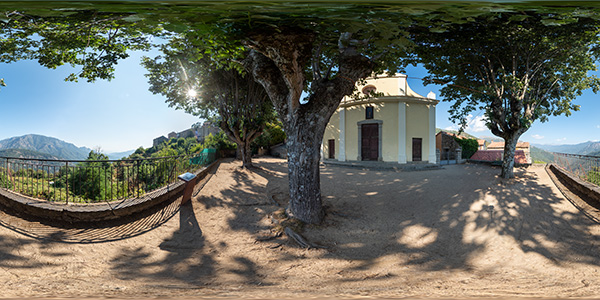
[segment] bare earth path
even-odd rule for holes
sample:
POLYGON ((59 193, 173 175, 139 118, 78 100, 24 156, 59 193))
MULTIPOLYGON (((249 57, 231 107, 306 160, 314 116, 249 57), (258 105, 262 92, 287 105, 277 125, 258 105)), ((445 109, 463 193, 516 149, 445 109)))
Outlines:
POLYGON ((518 170, 516 180, 499 180, 499 169, 476 165, 447 166, 443 169, 417 172, 397 172, 390 170, 366 170, 337 166, 322 166, 322 190, 328 213, 323 225, 305 227, 304 237, 328 249, 301 249, 284 237, 263 241, 274 225, 271 215, 286 203, 287 182, 285 161, 271 158, 256 159, 257 170, 240 170, 238 162, 224 161, 192 202, 177 210, 177 202, 135 223, 112 227, 62 229, 0 213, 0 297, 50 296, 59 297, 86 296, 134 297, 159 296, 175 297, 220 296, 257 298, 367 295, 379 297, 429 297, 462 298, 475 296, 528 297, 588 297, 600 295, 600 225, 586 217, 563 197, 541 167, 518 170))

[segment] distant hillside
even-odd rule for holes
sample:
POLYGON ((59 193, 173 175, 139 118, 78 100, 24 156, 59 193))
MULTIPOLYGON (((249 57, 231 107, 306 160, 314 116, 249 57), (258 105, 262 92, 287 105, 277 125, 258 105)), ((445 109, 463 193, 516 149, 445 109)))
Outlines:
POLYGON ((540 148, 533 146, 530 147, 530 152, 532 160, 532 162, 541 162, 550 163, 554 161, 554 155, 551 153, 540 148))
POLYGON ((21 149, 8 149, 6 150, 0 150, 0 157, 26 158, 45 159, 59 159, 59 158, 52 155, 35 151, 31 150, 21 149))
POLYGON ((593 156, 600 156, 600 151, 596 152, 593 152, 588 154, 588 155, 593 156))
POLYGON ((135 150, 128 150, 130 151, 118 152, 110 153, 106 154, 109 158, 111 160, 118 160, 125 157, 129 157, 131 154, 135 152, 135 150))
POLYGON ((18 137, 14 137, 0 141, 0 150, 17 149, 29 150, 48 154, 55 157, 63 159, 82 160, 87 158, 91 149, 84 147, 78 147, 70 143, 65 142, 55 138, 38 135, 31 134, 18 137))
POLYGON ((595 142, 590 141, 578 144, 570 145, 540 145, 536 144, 535 146, 544 150, 552 152, 565 153, 587 155, 598 155, 600 152, 600 142, 595 142))
POLYGON ((483 136, 479 138, 482 139, 489 143, 494 142, 504 142, 504 139, 497 137, 483 136))

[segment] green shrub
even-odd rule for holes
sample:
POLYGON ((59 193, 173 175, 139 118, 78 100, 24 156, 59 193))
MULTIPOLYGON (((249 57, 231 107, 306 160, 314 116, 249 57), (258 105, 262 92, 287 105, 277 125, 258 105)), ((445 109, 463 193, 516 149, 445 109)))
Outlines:
POLYGON ((201 152, 204 148, 204 145, 202 144, 197 144, 192 147, 191 146, 190 153, 197 154, 201 152))
POLYGON ((69 188, 73 195, 79 196, 83 198, 97 201, 107 199, 107 190, 111 183, 112 173, 109 162, 102 162, 108 160, 107 156, 92 150, 89 154, 86 162, 81 163, 78 167, 73 168, 68 177, 69 183, 69 188))
POLYGON ((276 122, 274 123, 267 123, 262 135, 255 139, 252 144, 253 152, 262 147, 267 149, 274 145, 276 145, 284 142, 286 138, 285 132, 283 131, 281 122, 276 122))
POLYGON ((600 168, 599 168, 595 167, 597 168, 592 168, 592 170, 587 173, 587 177, 586 180, 591 183, 596 184, 594 185, 600 186, 600 168))
POLYGON ((217 135, 210 134, 206 137, 203 146, 205 148, 213 148, 219 150, 234 150, 238 147, 235 143, 231 142, 224 132, 220 131, 217 135))
POLYGON ((176 156, 179 154, 178 151, 172 148, 168 147, 165 147, 160 150, 159 151, 152 154, 152 157, 163 157, 172 156, 176 156))
POLYGON ((0 168, 0 188, 5 188, 9 189, 12 188, 12 184, 8 177, 6 173, 6 170, 2 168, 0 168))
POLYGON ((456 142, 461 146, 462 150, 462 157, 463 159, 467 159, 471 158, 478 149, 479 145, 477 140, 475 139, 463 139, 457 138, 455 137, 456 142))

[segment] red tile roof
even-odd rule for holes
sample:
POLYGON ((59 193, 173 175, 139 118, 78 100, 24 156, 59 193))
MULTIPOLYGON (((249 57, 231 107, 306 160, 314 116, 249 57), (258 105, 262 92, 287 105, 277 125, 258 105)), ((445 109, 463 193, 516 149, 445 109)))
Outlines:
MULTIPOLYGON (((501 161, 503 154, 503 150, 478 150, 470 159, 474 160, 485 161, 501 161)), ((527 160, 524 150, 515 150, 515 163, 522 164, 528 164, 527 160)))
MULTIPOLYGON (((488 145, 488 149, 504 149, 504 142, 500 141, 493 141, 488 145)), ((518 142, 516 146, 516 148, 530 148, 530 146, 529 142, 518 142)))
POLYGON ((502 150, 478 150, 470 159, 474 160, 487 161, 498 161, 502 160, 502 156, 503 152, 502 150))

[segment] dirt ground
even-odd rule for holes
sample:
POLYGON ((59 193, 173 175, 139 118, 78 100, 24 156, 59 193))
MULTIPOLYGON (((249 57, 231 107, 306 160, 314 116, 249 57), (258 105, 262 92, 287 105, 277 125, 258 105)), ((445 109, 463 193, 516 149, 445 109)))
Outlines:
POLYGON ((303 249, 284 236, 273 238, 272 229, 277 226, 277 212, 287 203, 287 178, 285 161, 272 158, 259 158, 254 161, 258 168, 250 171, 239 168, 240 162, 224 161, 191 203, 181 206, 177 201, 138 220, 119 224, 98 224, 93 228, 82 227, 60 228, 47 223, 0 212, 0 297, 221 297, 268 298, 291 297, 414 297, 461 298, 489 296, 500 297, 589 297, 600 295, 600 226, 569 202, 552 182, 542 166, 517 170, 517 180, 498 179, 499 169, 480 165, 452 165, 438 170, 403 172, 391 170, 368 170, 339 166, 323 166, 321 170, 322 194, 328 211, 324 223, 318 226, 305 226, 303 234, 309 241, 325 248, 303 249))

